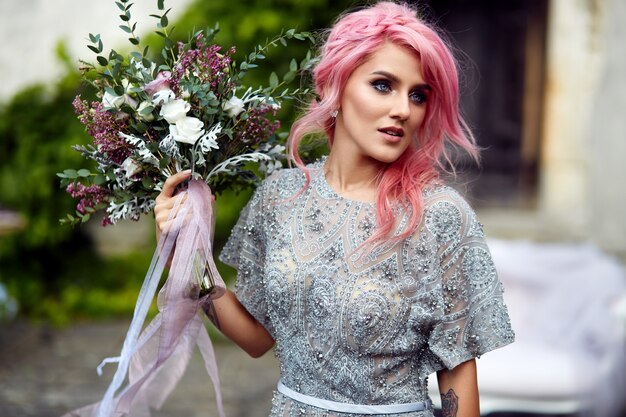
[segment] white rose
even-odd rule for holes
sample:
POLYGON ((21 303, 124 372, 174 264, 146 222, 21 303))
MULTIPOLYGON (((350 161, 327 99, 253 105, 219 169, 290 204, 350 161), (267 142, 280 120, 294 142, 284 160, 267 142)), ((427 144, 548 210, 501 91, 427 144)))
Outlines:
POLYGON ((175 96, 174 92, 170 89, 166 89, 155 92, 152 97, 152 104, 156 106, 166 103, 175 98, 175 96))
POLYGON ((177 99, 164 103, 160 111, 160 114, 168 123, 173 124, 177 123, 180 120, 185 117, 187 113, 190 109, 190 104, 181 99, 177 99))
POLYGON ((232 96, 231 98, 222 105, 223 110, 229 115, 229 117, 233 118, 239 115, 244 109, 244 101, 236 96, 232 96))
POLYGON ((143 101, 137 108, 137 112, 140 118, 146 122, 150 122, 154 120, 154 116, 152 113, 152 111, 148 112, 147 109, 149 108, 153 109, 154 107, 152 103, 147 101, 143 101))
POLYGON ((105 107, 106 108, 113 108, 117 109, 121 107, 124 103, 126 100, 124 96, 119 96, 105 91, 104 95, 102 99, 102 103, 105 107))
POLYGON ((133 158, 127 157, 122 164, 122 168, 125 172, 125 177, 129 179, 134 175, 140 172, 141 172, 142 168, 132 159, 133 158))
POLYGON ((204 125, 202 121, 194 117, 184 117, 176 122, 176 123, 169 126, 170 133, 175 141, 186 143, 193 145, 204 133, 204 125))

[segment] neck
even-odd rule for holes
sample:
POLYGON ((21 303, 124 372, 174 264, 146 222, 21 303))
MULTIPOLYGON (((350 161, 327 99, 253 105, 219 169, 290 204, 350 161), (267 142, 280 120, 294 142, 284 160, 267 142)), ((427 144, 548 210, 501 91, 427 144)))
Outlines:
POLYGON ((372 202, 376 200, 378 181, 384 165, 377 161, 369 159, 345 157, 331 150, 324 166, 324 174, 328 183, 335 192, 345 197, 357 200, 372 202))

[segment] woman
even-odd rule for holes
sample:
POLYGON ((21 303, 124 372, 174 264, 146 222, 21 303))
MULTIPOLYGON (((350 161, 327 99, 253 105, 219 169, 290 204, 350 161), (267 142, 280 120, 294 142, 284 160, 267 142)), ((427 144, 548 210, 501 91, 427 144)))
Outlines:
MULTIPOLYGON (((341 17, 330 32, 313 75, 318 98, 292 127, 288 152, 299 168, 280 170, 264 181, 243 211, 221 256, 222 260, 238 269, 236 290, 215 301, 215 321, 223 333, 256 358, 274 347, 281 369, 281 380, 273 398, 272 416, 327 416, 361 415, 432 416, 426 378, 436 370, 445 416, 479 416, 475 357, 514 341, 500 285, 476 215, 461 196, 438 180, 449 143, 476 155, 473 139, 459 114, 457 72, 450 51, 435 31, 416 18, 416 12, 407 6, 384 2, 341 17), (323 129, 330 143, 329 157, 305 167, 296 152, 302 136, 323 129)), ((189 176, 181 172, 168 180, 155 208, 158 229, 163 227, 173 205, 172 190, 189 176)))

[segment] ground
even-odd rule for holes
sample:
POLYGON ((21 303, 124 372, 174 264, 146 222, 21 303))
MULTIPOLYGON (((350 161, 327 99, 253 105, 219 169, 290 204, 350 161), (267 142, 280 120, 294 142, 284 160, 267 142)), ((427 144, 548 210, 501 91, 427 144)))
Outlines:
MULTIPOLYGON (((0 325, 0 417, 58 417, 73 409, 100 400, 115 371, 116 365, 108 365, 102 377, 98 377, 95 368, 104 357, 119 355, 129 321, 78 324, 62 329, 52 329, 20 322, 0 325)), ((228 417, 264 417, 269 414, 271 395, 278 378, 278 365, 271 352, 258 359, 251 358, 229 342, 221 341, 215 345, 220 373, 225 410, 228 417)), ((212 385, 197 351, 178 387, 166 402, 162 410, 154 413, 153 417, 183 416, 188 417, 201 417, 217 416, 212 385)))

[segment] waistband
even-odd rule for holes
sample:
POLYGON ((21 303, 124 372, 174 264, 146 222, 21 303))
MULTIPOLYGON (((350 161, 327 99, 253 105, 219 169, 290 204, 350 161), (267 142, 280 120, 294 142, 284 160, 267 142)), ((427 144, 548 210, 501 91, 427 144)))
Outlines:
POLYGON ((297 392, 284 385, 280 380, 277 385, 278 392, 290 398, 299 402, 330 411, 357 414, 393 414, 422 411, 432 407, 432 401, 428 400, 420 402, 382 405, 367 405, 344 403, 327 400, 305 395, 297 392))

